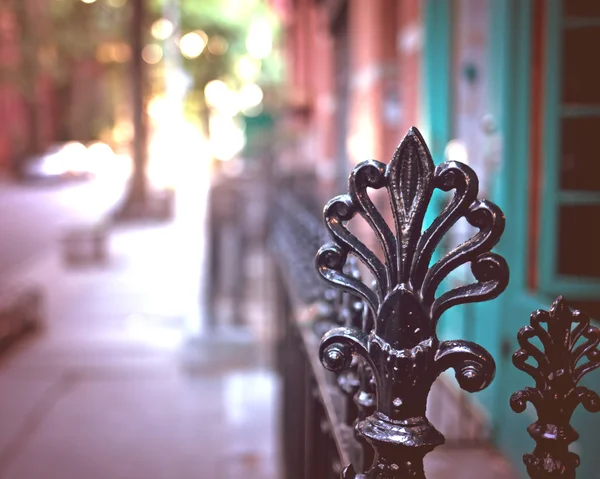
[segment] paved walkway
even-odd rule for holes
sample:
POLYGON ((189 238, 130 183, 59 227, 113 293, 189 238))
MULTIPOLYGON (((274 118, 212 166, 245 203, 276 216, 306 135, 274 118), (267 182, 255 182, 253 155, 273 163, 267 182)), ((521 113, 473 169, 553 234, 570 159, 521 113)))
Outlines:
POLYGON ((205 332, 199 294, 204 234, 202 218, 204 207, 202 192, 187 190, 180 199, 176 220, 172 224, 118 227, 112 231, 109 243, 109 259, 106 264, 76 267, 63 265, 58 246, 51 254, 20 271, 12 281, 40 284, 46 293, 45 328, 39 335, 17 346, 0 360, 0 479, 177 479, 242 477, 266 479, 277 478, 276 424, 278 383, 269 365, 266 328, 255 328, 256 320, 243 328, 222 327, 216 332, 205 332))
MULTIPOLYGON (((201 187, 184 191, 179 198, 177 216, 173 224, 124 226, 112 230, 107 264, 68 268, 62 261, 58 246, 51 254, 21 270, 12 280, 40 284, 46 293, 45 330, 0 358, 0 479, 180 479, 244 477, 248 479, 278 479, 278 382, 269 364, 274 320, 268 307, 272 291, 264 256, 258 251, 249 251, 249 278, 244 328, 221 325, 217 331, 206 331, 200 296, 203 262, 205 189, 201 187)), ((428 460, 428 478, 469 478, 508 479, 513 477, 508 465, 491 451, 439 449, 428 460)))

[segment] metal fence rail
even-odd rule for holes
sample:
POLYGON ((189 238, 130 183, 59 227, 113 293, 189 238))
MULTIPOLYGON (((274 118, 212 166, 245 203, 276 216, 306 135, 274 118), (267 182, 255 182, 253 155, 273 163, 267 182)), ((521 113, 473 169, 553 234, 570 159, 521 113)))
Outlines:
MULTIPOLYGON (((388 165, 371 160, 357 165, 350 175, 348 194, 333 198, 324 209, 325 228, 332 241, 318 250, 316 266, 325 283, 317 283, 315 271, 309 267, 318 243, 323 244, 323 226, 288 195, 280 198, 273 213, 272 244, 280 265, 281 311, 282 325, 279 362, 284 384, 283 435, 287 479, 332 477, 380 479, 424 478, 423 458, 446 439, 430 422, 426 413, 432 384, 444 370, 453 369, 460 388, 470 393, 489 386, 495 371, 494 358, 480 345, 464 340, 440 341, 436 333, 437 321, 444 311, 459 304, 489 300, 502 293, 508 282, 508 267, 503 258, 491 251, 504 231, 504 215, 492 202, 478 199, 478 176, 466 165, 449 161, 435 167, 423 138, 415 128, 410 130, 388 165), (450 227, 464 217, 478 232, 431 265, 434 250, 450 227), (366 221, 381 244, 383 255, 375 254, 348 229, 348 222, 358 215, 366 221), (426 231, 421 231, 425 213, 435 188, 453 192, 454 197, 426 231), (436 289, 452 270, 469 263, 476 282, 458 287, 436 297, 436 289), (367 190, 386 188, 392 209, 393 229, 370 200, 367 190), (375 279, 369 284, 360 277, 366 272, 375 279), (326 370, 318 366, 317 356, 326 370)), ((600 333, 583 313, 570 311, 560 297, 548 312, 536 312, 518 337, 521 348, 514 355, 514 364, 534 378, 537 386, 517 392, 510 400, 514 411, 522 412, 528 400, 536 406, 540 418, 527 429, 537 444, 534 452, 523 457, 529 473, 534 478, 574 477, 579 458, 567 448, 578 436, 569 423, 572 412, 580 403, 590 411, 600 410, 600 397, 577 384, 584 374, 600 366, 600 333), (536 336, 543 346, 541 350, 529 341, 536 336), (536 367, 525 362, 533 357, 536 367)), ((485 429, 475 421, 466 431, 485 429)))

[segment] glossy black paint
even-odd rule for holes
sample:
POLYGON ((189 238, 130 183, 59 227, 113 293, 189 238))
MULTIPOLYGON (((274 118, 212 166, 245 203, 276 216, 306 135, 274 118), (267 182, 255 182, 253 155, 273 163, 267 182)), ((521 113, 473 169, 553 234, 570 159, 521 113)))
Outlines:
POLYGON ((600 408, 600 398, 597 393, 577 384, 584 375, 600 366, 600 330, 591 324, 589 316, 577 310, 571 311, 560 296, 548 311, 538 310, 531 315, 530 324, 521 329, 517 335, 520 348, 513 356, 514 365, 531 376, 535 381, 535 387, 528 387, 513 394, 509 403, 516 413, 524 412, 528 401, 534 406, 539 419, 528 427, 528 432, 537 444, 532 454, 524 454, 523 461, 531 478, 538 479, 562 478, 569 479, 576 477, 575 471, 579 464, 579 456, 568 449, 570 444, 580 437, 570 423, 571 416, 580 403, 590 412, 598 412, 600 408), (530 341, 536 337, 543 347, 543 351, 530 341), (526 361, 532 357, 538 365, 531 365, 526 361))
POLYGON ((478 178, 469 167, 457 162, 447 162, 435 167, 428 149, 419 132, 414 128, 408 132, 388 165, 372 160, 357 165, 350 175, 348 194, 336 197, 327 204, 324 211, 325 224, 333 241, 320 249, 315 260, 318 272, 331 285, 361 298, 365 306, 362 325, 345 325, 327 332, 320 341, 319 356, 326 369, 339 373, 358 363, 361 373, 356 401, 362 409, 356 428, 358 435, 370 443, 376 454, 367 472, 357 474, 350 465, 343 474, 343 478, 424 478, 423 459, 426 454, 444 442, 444 438, 426 418, 427 397, 434 381, 442 371, 453 367, 460 386, 471 393, 486 387, 494 377, 496 363, 487 351, 475 343, 460 340, 439 342, 436 333, 437 322, 444 311, 455 305, 492 299, 504 290, 508 282, 508 268, 503 258, 491 252, 504 230, 504 215, 494 203, 478 199, 478 178), (434 251, 445 234, 462 217, 480 231, 430 266, 434 251), (349 230, 346 223, 358 214, 364 218, 375 234, 383 250, 383 261, 349 230), (456 288, 436 297, 436 289, 452 270, 468 262, 477 282, 456 288), (445 191, 455 190, 453 198, 428 229, 422 232, 424 216, 435 188, 445 191), (394 230, 390 228, 368 195, 367 188, 387 190, 393 216, 394 230), (346 266, 349 255, 356 256, 375 278, 374 286, 367 286, 354 274, 349 274, 346 266))

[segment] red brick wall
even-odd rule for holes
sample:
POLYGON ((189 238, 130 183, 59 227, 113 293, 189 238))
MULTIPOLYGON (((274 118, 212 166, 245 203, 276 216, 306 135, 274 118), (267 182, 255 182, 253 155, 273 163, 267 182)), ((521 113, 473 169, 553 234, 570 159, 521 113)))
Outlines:
POLYGON ((288 110, 284 128, 291 137, 281 159, 285 171, 312 171, 318 175, 323 187, 322 193, 326 195, 333 188, 335 167, 334 162, 332 86, 333 85, 332 56, 332 39, 329 31, 327 11, 312 0, 295 0, 279 6, 279 10, 287 13, 283 16, 285 35, 284 39, 286 64, 286 89, 285 93, 288 110))
MULTIPOLYGON (((422 21, 420 17, 420 0, 347 0, 350 75, 347 79, 349 91, 348 133, 346 139, 346 149, 351 166, 361 161, 373 158, 388 164, 396 147, 410 126, 418 124, 419 110, 422 21)), ((335 14, 329 10, 340 6, 336 1, 289 0, 287 6, 288 29, 287 44, 288 91, 292 102, 302 96, 306 101, 308 114, 301 132, 299 143, 294 149, 295 168, 308 168, 317 172, 322 187, 315 193, 323 202, 341 192, 336 177, 336 159, 340 154, 336 140, 339 123, 336 119, 337 100, 340 96, 336 90, 336 43, 329 25, 335 14)), ((377 252, 378 247, 374 236, 364 221, 353 221, 354 232, 372 249, 377 252)), ((389 207, 386 192, 381 190, 370 196, 389 220, 389 207)))
MULTIPOLYGON (((5 80, 0 86, 0 140, 0 171, 6 171, 14 157, 23 151, 30 137, 22 95, 17 84, 5 80)), ((19 34, 16 19, 11 11, 7 8, 0 8, 0 65, 7 71, 18 71, 21 60, 20 55, 19 34)), ((52 117, 52 108, 53 96, 50 78, 40 74, 36 81, 35 91, 37 106, 40 116, 40 129, 39 134, 42 145, 46 144, 53 138, 54 132, 52 117)), ((37 18, 43 18, 43 13, 47 5, 47 0, 31 0, 29 4, 32 14, 37 18)))
MULTIPOLYGON (((350 59, 348 135, 346 141, 348 156, 352 164, 371 158, 387 162, 407 129, 418 122, 419 110, 420 54, 421 33, 420 0, 347 0, 350 59)), ((279 5, 286 19, 287 91, 290 104, 306 106, 308 113, 301 140, 302 145, 297 148, 299 167, 316 168, 323 182, 333 187, 336 151, 335 136, 335 118, 334 45, 329 23, 331 14, 330 10, 337 2, 306 0, 288 0, 287 5, 279 5)))
MULTIPOLYGON (((21 131, 23 127, 23 114, 19 100, 19 95, 18 90, 7 82, 3 82, 0 86, 0 136, 0 170, 6 169, 15 148, 16 137, 25 133, 21 131)), ((6 10, 0 10, 0 64, 3 69, 17 66, 18 62, 18 51, 16 22, 14 16, 7 8, 6 10)))
POLYGON ((311 68, 313 117, 312 118, 311 133, 314 139, 314 154, 316 163, 317 173, 327 192, 333 191, 335 182, 335 163, 334 100, 333 41, 329 28, 327 12, 323 9, 313 5, 311 11, 312 39, 313 51, 311 68))
POLYGON ((347 143, 349 158, 354 163, 371 158, 382 159, 383 151, 381 140, 381 127, 382 97, 381 84, 385 71, 382 40, 387 33, 380 23, 381 13, 383 0, 374 0, 370 2, 366 2, 359 0, 349 0, 349 27, 351 63, 350 94, 350 115, 349 132, 347 143))

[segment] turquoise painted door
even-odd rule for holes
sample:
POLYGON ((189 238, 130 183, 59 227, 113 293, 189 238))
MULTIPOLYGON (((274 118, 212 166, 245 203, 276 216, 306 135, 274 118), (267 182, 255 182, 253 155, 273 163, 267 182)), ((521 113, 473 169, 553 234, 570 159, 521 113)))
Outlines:
POLYGON ((528 296, 526 290, 526 253, 527 219, 524 208, 527 203, 527 190, 529 155, 528 137, 530 56, 529 49, 531 43, 530 16, 530 2, 494 1, 490 10, 489 23, 491 35, 489 63, 490 79, 490 99, 491 115, 495 118, 500 149, 500 162, 492 199, 504 210, 506 217, 506 230, 497 250, 507 259, 511 276, 508 288, 493 307, 498 320, 496 351, 497 373, 495 383, 497 394, 491 410, 495 443, 512 461, 519 472, 526 477, 521 459, 523 454, 532 450, 532 443, 526 431, 526 426, 534 420, 529 411, 517 416, 509 407, 509 398, 512 393, 530 383, 529 378, 512 367, 511 355, 518 347, 516 336, 519 329, 528 323, 530 313, 535 309, 544 306, 528 296))
MULTIPOLYGON (((447 160, 456 160, 468 164, 477 173, 479 180, 479 197, 494 200, 494 179, 499 166, 498 136, 495 117, 493 113, 488 62, 491 42, 489 23, 491 0, 453 0, 451 16, 452 40, 450 85, 451 89, 451 117, 450 126, 451 138, 446 147, 445 155, 447 160)), ((457 327, 455 337, 461 337, 475 342, 485 347, 495 358, 499 357, 501 344, 498 340, 500 325, 498 313, 498 299, 485 303, 468 305, 458 308, 452 315, 445 319, 447 328, 457 327)), ((496 403, 502 399, 495 382, 489 388, 473 396, 475 400, 488 416, 497 407, 496 403)), ((449 246, 453 247, 471 238, 478 232, 464 220, 456 224, 449 233, 449 246)), ((476 281, 466 264, 451 280, 451 288, 476 281)))
MULTIPOLYGON (((518 347, 516 336, 519 329, 529 323, 529 316, 536 309, 548 309, 557 293, 566 285, 564 293, 575 298, 589 295, 594 281, 566 279, 557 274, 558 282, 552 279, 559 255, 558 240, 548 241, 547 235, 561 235, 555 215, 559 209, 548 207, 548 194, 567 200, 592 201, 595 195, 557 194, 557 172, 550 167, 557 166, 562 124, 561 109, 556 107, 558 86, 549 82, 542 94, 531 85, 543 67, 542 78, 560 78, 559 64, 565 25, 569 28, 596 28, 600 39, 600 13, 595 21, 573 18, 564 20, 563 2, 539 0, 529 1, 507 0, 472 2, 465 0, 439 1, 427 0, 425 4, 424 94, 424 131, 433 141, 433 152, 439 162, 449 140, 458 140, 454 145, 459 155, 463 153, 479 175, 484 177, 482 192, 504 210, 507 219, 505 233, 497 249, 508 261, 511 271, 511 281, 505 293, 494 302, 465 306, 444 318, 440 324, 440 335, 448 337, 460 336, 480 343, 492 353, 497 363, 497 378, 489 389, 475 396, 489 415, 493 440, 511 459, 522 475, 526 477, 521 457, 535 447, 525 428, 537 418, 531 408, 518 415, 509 408, 509 398, 513 392, 533 384, 533 379, 513 367, 511 357, 518 347), (540 50, 546 63, 542 68, 539 62, 540 50), (530 226, 538 222, 542 235, 530 226), (540 196, 531 193, 538 185, 540 196), (541 259, 532 262, 532 252, 541 259)), ((600 456, 597 452, 597 441, 600 437, 600 414, 594 415, 578 409, 572 422, 582 436, 571 448, 581 456, 582 463, 578 471, 579 477, 600 478, 600 456)), ((600 374, 592 374, 584 383, 600 391, 600 374)), ((600 108, 577 109, 578 115, 600 116, 600 108)), ((594 2, 574 2, 568 6, 587 5, 599 10, 594 2)))
MULTIPOLYGON (((478 174, 480 181, 480 197, 494 198, 496 185, 494 179, 498 165, 498 137, 494 122, 490 75, 488 60, 492 39, 489 32, 488 20, 492 3, 490 0, 461 0, 443 1, 431 0, 426 3, 425 28, 424 111, 425 131, 432 146, 432 152, 437 162, 450 159, 468 163, 478 174)), ((497 359, 501 351, 500 330, 499 299, 483 304, 463 305, 446 312, 439 323, 438 332, 441 339, 465 339, 474 341, 484 346, 497 359)), ((495 421, 492 413, 499 407, 498 402, 503 400, 496 381, 489 388, 475 395, 469 395, 471 400, 489 420, 491 427, 495 421)), ((444 238, 441 250, 448 250, 473 236, 477 232, 463 220, 455 225, 444 238)), ((475 281, 467 265, 452 273, 441 289, 449 289, 475 281)), ((438 201, 439 205, 445 200, 442 196, 438 201)))
MULTIPOLYGON (((524 429, 537 418, 531 407, 519 415, 512 412, 508 404, 510 393, 534 384, 532 379, 512 366, 510 356, 517 349, 516 336, 518 329, 528 323, 530 313, 536 309, 548 309, 558 289, 544 289, 554 271, 549 271, 549 263, 532 261, 532 251, 537 251, 540 258, 556 257, 561 253, 556 248, 557 241, 547 241, 547 235, 559 236, 562 232, 555 227, 541 236, 534 234, 536 221, 543 230, 547 215, 548 203, 557 192, 548 188, 548 181, 558 174, 551 170, 552 158, 560 154, 554 142, 561 131, 554 126, 559 120, 550 105, 557 100, 550 97, 557 91, 553 81, 565 72, 550 70, 559 62, 561 51, 559 40, 564 32, 557 22, 562 12, 562 1, 506 1, 493 2, 490 18, 490 30, 492 34, 490 71, 493 113, 498 120, 501 149, 501 165, 493 198, 504 210, 507 218, 505 235, 499 246, 511 269, 510 285, 500 299, 496 312, 500 318, 498 369, 496 385, 500 400, 496 401, 492 412, 496 442, 518 467, 522 475, 526 477, 521 461, 523 453, 533 451, 534 444, 524 429), (544 84, 536 85, 536 77, 544 84), (537 190, 535 184, 544 186, 537 190)), ((572 451, 580 454, 582 462, 577 477, 600 478, 600 457, 597 445, 600 429, 600 417, 578 409, 572 422, 581 434, 581 439, 573 445, 572 451)), ((585 384, 600 390, 600 375, 592 374, 585 384)))

